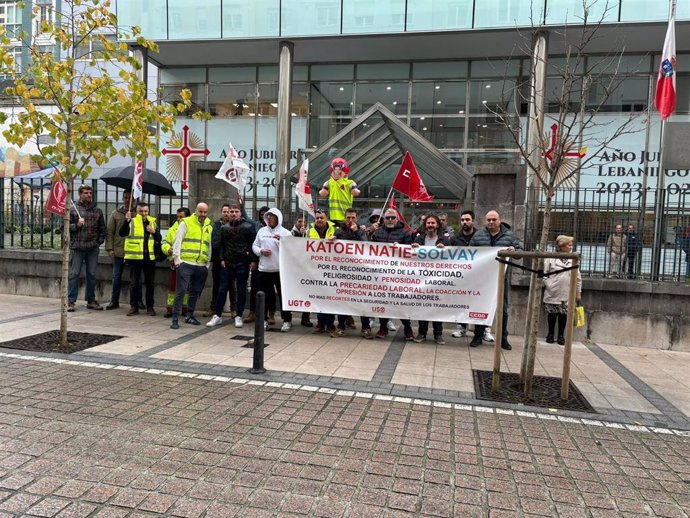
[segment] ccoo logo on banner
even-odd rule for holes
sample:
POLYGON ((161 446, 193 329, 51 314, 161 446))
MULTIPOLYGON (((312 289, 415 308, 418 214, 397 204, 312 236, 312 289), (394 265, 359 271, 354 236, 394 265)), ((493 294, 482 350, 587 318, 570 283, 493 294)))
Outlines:
POLYGON ((369 316, 463 323, 490 324, 493 320, 497 304, 498 264, 495 260, 497 248, 448 247, 444 248, 426 247, 340 240, 330 241, 287 237, 281 241, 280 258, 282 301, 284 310, 306 311, 346 315, 369 316))

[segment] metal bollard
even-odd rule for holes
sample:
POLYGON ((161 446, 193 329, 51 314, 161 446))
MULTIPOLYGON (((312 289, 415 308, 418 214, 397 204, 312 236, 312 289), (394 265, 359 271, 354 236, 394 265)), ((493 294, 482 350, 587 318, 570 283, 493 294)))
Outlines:
POLYGON ((253 361, 253 366, 250 372, 254 374, 262 374, 266 372, 264 365, 264 341, 265 303, 265 293, 262 291, 258 291, 256 297, 256 302, 255 313, 256 317, 255 322, 254 338, 253 361))

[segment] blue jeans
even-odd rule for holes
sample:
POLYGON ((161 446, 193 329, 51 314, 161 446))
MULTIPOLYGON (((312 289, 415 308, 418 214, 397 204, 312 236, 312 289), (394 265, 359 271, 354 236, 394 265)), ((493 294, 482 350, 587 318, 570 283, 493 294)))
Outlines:
POLYGON ((227 294, 231 289, 232 285, 236 282, 236 291, 237 297, 236 312, 237 316, 242 316, 244 311, 246 302, 247 286, 249 275, 249 266, 244 264, 234 265, 228 265, 226 262, 226 266, 220 268, 219 278, 219 286, 216 298, 215 312, 218 317, 222 316, 223 309, 225 305, 227 294))
POLYGON ((79 284, 79 280, 82 264, 86 263, 86 279, 85 300, 88 302, 95 301, 95 286, 96 270, 98 261, 99 249, 96 248, 91 250, 70 250, 70 258, 68 284, 68 303, 75 303, 78 296, 79 284))
POLYGON ((111 304, 119 304, 119 300, 121 291, 121 284, 124 267, 124 258, 117 257, 113 257, 112 286, 111 298, 110 299, 111 304))
POLYGON ((175 300, 172 313, 172 320, 178 320, 181 311, 185 294, 189 289, 187 317, 193 317, 197 300, 203 290, 208 274, 208 268, 205 266, 200 266, 182 263, 177 268, 176 289, 175 300))

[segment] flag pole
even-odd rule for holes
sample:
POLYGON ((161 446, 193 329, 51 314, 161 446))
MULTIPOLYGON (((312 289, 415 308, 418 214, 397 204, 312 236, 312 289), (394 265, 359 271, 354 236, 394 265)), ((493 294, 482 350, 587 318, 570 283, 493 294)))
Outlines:
POLYGON ((385 200, 381 213, 381 215, 379 217, 379 223, 381 219, 382 219, 387 207, 388 203, 393 192, 393 188, 391 187, 388 194, 386 199, 385 200))
POLYGON ((81 216, 78 210, 76 205, 73 200, 73 199, 70 198, 70 200, 74 209, 78 216, 78 218, 81 218, 81 216))
MULTIPOLYGON (((664 208, 665 206, 665 185, 664 152, 663 139, 665 131, 666 120, 674 110, 669 113, 662 113, 662 119, 659 143, 659 158, 655 207, 655 214, 653 244, 651 271, 651 280, 655 281, 660 279, 661 274, 661 255, 664 240, 665 228, 664 208)), ((675 45, 675 22, 676 0, 670 0, 669 5, 669 26, 667 30, 661 57, 661 64, 663 65, 664 60, 670 57, 674 65, 676 52, 675 45), (669 36, 672 36, 672 56, 665 56, 668 50, 669 36)), ((673 65, 672 73, 675 83, 675 67, 673 65)), ((659 83, 657 83, 657 90, 659 87, 659 83)))

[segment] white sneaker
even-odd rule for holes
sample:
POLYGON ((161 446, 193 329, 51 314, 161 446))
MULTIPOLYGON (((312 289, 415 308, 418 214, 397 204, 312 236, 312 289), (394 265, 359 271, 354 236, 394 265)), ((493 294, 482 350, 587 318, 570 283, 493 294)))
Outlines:
POLYGON ((236 316, 235 319, 235 327, 238 328, 242 328, 243 326, 243 321, 242 317, 238 316, 236 316))
POLYGON ((392 332, 393 332, 397 331, 397 327, 395 325, 392 320, 388 320, 387 327, 388 330, 392 332))
POLYGON ((210 321, 206 324, 206 327, 213 327, 221 324, 222 322, 222 318, 217 315, 213 315, 213 316, 210 321))
POLYGON ((292 327, 292 323, 290 322, 283 322, 282 326, 281 327, 281 332, 286 332, 290 331, 292 327))
POLYGON ((486 328, 484 332, 483 340, 486 342, 491 342, 492 344, 495 340, 492 334, 491 333, 489 328, 486 328))
POLYGON ((465 337, 467 333, 466 332, 466 327, 462 324, 458 324, 456 330, 450 335, 456 338, 465 337))

